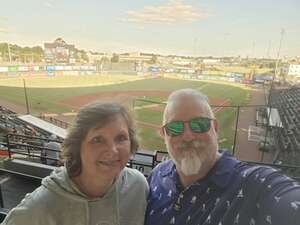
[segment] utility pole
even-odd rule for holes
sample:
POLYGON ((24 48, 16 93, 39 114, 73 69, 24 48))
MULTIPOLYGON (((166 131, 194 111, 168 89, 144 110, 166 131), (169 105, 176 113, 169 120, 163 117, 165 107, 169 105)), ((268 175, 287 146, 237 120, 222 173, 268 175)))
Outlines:
MULTIPOLYGON (((269 129, 270 118, 272 110, 271 101, 272 92, 273 88, 274 80, 277 76, 277 72, 278 68, 280 54, 282 42, 283 36, 285 31, 283 30, 285 29, 281 29, 281 34, 279 46, 277 53, 277 57, 276 61, 275 70, 273 75, 269 92, 267 106, 266 111, 267 109, 267 124, 266 128, 264 144, 264 147, 265 149, 266 145, 269 129)), ((261 155, 261 162, 263 162, 264 156, 264 150, 261 155)))
POLYGON ((267 50, 266 57, 267 58, 269 59, 270 57, 270 51, 271 45, 271 41, 269 41, 267 50))
POLYGON ((271 94, 273 86, 274 79, 277 77, 278 73, 277 73, 280 56, 280 53, 282 44, 283 36, 285 32, 284 29, 281 29, 281 33, 279 34, 281 34, 279 46, 277 53, 275 68, 271 83, 270 90, 269 89, 268 103, 267 103, 269 106, 271 99, 271 94))
POLYGON ((194 58, 197 57, 197 46, 198 38, 194 38, 193 49, 193 54, 194 58))
POLYGON ((10 46, 8 42, 7 44, 8 50, 9 61, 11 64, 11 57, 10 46))
POLYGON ((255 41, 253 41, 252 46, 252 54, 251 54, 253 59, 255 59, 255 41))
POLYGON ((23 79, 24 92, 26 105, 27 113, 28 114, 30 114, 29 107, 28 99, 26 86, 25 79, 23 79))

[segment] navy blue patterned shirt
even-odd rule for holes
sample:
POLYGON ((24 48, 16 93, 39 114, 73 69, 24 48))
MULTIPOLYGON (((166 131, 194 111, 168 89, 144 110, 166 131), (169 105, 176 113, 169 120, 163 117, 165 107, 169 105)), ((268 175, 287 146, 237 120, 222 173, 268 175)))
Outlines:
POLYGON ((187 224, 196 225, 231 225, 235 224, 246 225, 300 225, 300 184, 272 168, 263 166, 252 166, 246 163, 238 161, 225 151, 206 177, 185 188, 181 184, 173 162, 169 160, 160 164, 153 170, 148 178, 150 189, 145 225, 183 225, 187 224))

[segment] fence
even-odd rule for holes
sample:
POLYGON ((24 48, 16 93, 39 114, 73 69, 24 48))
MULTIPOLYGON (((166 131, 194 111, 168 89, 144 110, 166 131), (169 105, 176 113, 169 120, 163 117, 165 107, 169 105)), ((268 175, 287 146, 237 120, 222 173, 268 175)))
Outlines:
POLYGON ((49 122, 59 127, 66 129, 70 126, 70 124, 64 121, 57 119, 53 117, 49 117, 44 115, 40 115, 39 118, 49 122))
POLYGON ((7 140, 6 145, 8 153, 9 158, 12 158, 13 155, 18 155, 19 157, 23 156, 24 159, 42 163, 42 161, 49 159, 50 160, 59 161, 59 159, 42 155, 42 151, 47 151, 60 152, 60 150, 57 150, 44 147, 44 144, 51 141, 52 141, 60 143, 62 142, 58 140, 54 140, 43 138, 30 136, 15 134, 11 134, 11 133, 7 135, 7 140))

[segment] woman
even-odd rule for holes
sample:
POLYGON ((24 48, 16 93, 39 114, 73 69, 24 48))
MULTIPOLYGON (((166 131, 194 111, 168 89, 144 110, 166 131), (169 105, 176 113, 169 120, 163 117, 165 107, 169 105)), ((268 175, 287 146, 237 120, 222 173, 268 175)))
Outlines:
POLYGON ((132 119, 124 107, 114 103, 106 103, 96 102, 83 107, 78 114, 63 144, 63 151, 65 166, 58 168, 49 176, 43 179, 42 185, 33 192, 25 197, 18 206, 10 211, 3 224, 27 225, 33 225, 37 224, 46 225, 54 224, 65 225, 139 225, 143 225, 148 189, 146 180, 142 174, 136 170, 125 167, 131 155, 136 152, 138 145, 136 138, 132 119))

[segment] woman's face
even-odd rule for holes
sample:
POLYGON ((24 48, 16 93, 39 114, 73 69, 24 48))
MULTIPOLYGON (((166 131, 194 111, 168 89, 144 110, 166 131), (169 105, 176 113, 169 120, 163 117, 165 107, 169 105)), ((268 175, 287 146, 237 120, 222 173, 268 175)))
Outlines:
POLYGON ((122 116, 117 116, 103 126, 100 124, 95 124, 95 127, 90 129, 87 134, 81 145, 80 155, 81 153, 82 168, 81 175, 93 177, 97 179, 115 179, 119 175, 121 171, 126 165, 130 157, 130 149, 131 143, 129 137, 128 127, 126 122, 122 116))

